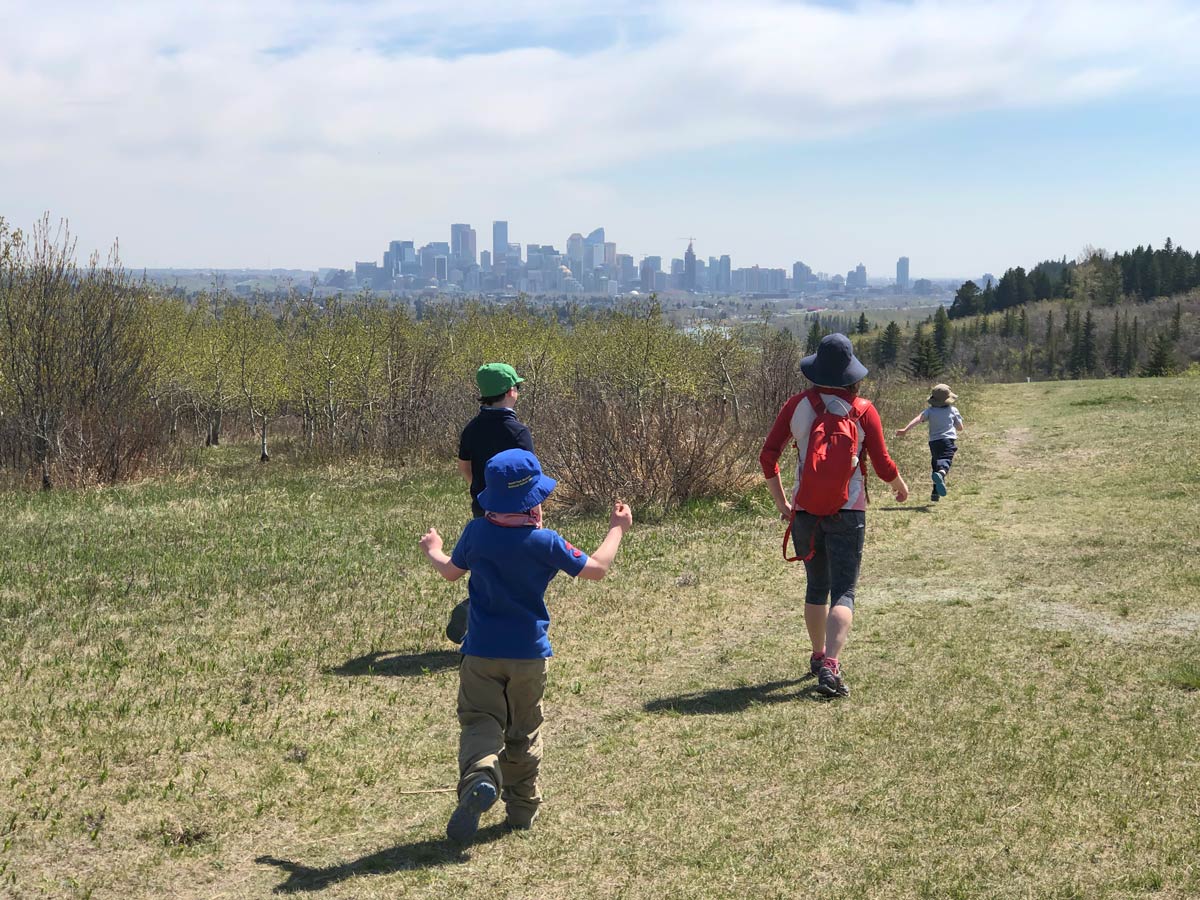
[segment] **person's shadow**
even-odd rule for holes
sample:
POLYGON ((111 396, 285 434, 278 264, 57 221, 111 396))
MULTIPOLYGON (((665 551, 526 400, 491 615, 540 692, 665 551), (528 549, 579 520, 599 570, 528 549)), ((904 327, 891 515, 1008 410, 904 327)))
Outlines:
POLYGON ((267 855, 256 857, 256 863, 275 866, 287 874, 287 878, 274 889, 273 893, 291 893, 322 890, 331 885, 361 875, 380 875, 463 863, 469 860, 471 847, 495 841, 510 831, 504 823, 498 823, 478 830, 470 847, 460 847, 443 838, 426 840, 409 844, 399 845, 372 853, 355 860, 324 867, 311 867, 304 864, 267 855))
POLYGON ((392 651, 375 651, 349 660, 339 666, 326 669, 326 674, 345 676, 373 676, 418 677, 459 666, 462 656, 458 651, 440 650, 413 654, 405 654, 392 651))
POLYGON ((711 690, 677 695, 649 701, 642 707, 648 712, 672 712, 688 715, 726 714, 739 712, 754 704, 772 704, 804 699, 826 699, 816 691, 816 684, 811 674, 798 679, 781 680, 755 685, 711 690), (802 685, 807 685, 797 690, 802 685))

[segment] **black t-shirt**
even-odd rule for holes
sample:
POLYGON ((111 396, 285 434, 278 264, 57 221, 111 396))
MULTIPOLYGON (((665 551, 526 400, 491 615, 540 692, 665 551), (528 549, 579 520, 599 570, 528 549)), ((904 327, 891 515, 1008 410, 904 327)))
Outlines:
POLYGON ((483 511, 476 499, 478 495, 486 486, 484 474, 487 462, 498 453, 511 449, 523 449, 532 453, 534 449, 530 429, 518 420, 513 410, 505 407, 481 407, 479 414, 466 425, 460 437, 459 459, 472 462, 472 479, 470 490, 473 511, 476 516, 482 515, 483 511))

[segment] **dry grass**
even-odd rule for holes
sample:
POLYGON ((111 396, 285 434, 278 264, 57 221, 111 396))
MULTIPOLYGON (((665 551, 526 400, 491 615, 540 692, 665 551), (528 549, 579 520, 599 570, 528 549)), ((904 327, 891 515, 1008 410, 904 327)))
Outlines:
MULTIPOLYGON (((0 495, 0 892, 0 897, 259 897, 292 891, 330 897, 932 897, 1191 897, 1200 892, 1199 582, 1190 563, 1200 548, 1200 421, 1183 380, 995 386, 960 393, 968 425, 947 500, 928 505, 924 438, 891 441, 915 494, 900 508, 877 482, 855 630, 844 659, 854 695, 831 705, 813 697, 800 607, 801 573, 779 561, 779 527, 761 490, 739 504, 704 503, 631 533, 611 578, 597 585, 556 580, 550 598, 556 654, 547 691, 546 813, 530 834, 504 834, 489 816, 478 846, 458 854, 440 840, 453 795, 410 793, 454 784, 454 655, 439 633, 460 588, 443 583, 418 559, 415 537, 432 522, 453 540, 465 517, 460 482, 421 470, 257 465, 250 450, 221 449, 200 474, 101 491, 0 495)), ((595 545, 603 522, 590 518, 553 522, 579 546, 595 545)))

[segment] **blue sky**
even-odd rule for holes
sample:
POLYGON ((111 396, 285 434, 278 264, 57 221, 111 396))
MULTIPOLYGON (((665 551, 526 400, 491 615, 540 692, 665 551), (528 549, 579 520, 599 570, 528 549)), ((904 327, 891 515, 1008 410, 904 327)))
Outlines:
POLYGON ((11 126, 0 148, 0 214, 20 228, 45 211, 69 219, 83 249, 105 248, 117 237, 131 266, 343 266, 380 256, 388 239, 447 240, 451 221, 475 224, 481 249, 490 245, 490 221, 508 218, 511 240, 564 245, 567 234, 603 225, 620 252, 678 257, 692 234, 700 256, 731 254, 735 265, 790 266, 797 258, 830 273, 864 263, 872 274, 889 275, 899 254, 911 257, 913 276, 970 276, 1079 252, 1088 245, 1117 250, 1170 237, 1192 250, 1200 246, 1200 114, 1200 4, 1178 0, 1025 2, 918 0, 912 2, 812 3, 761 0, 682 2, 431 2, 118 2, 106 5, 18 0, 0 9, 0 30, 24 37, 0 56, 0 119, 11 126))

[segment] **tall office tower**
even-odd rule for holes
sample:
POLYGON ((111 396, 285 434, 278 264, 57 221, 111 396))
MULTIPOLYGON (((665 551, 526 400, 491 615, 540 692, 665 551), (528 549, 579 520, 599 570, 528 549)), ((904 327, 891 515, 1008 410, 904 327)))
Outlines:
POLYGON ((480 252, 480 267, 485 272, 490 272, 492 268, 492 255, 491 251, 485 250, 480 252))
POLYGON ((689 242, 684 259, 683 285, 685 290, 692 291, 696 290, 696 281, 697 261, 692 242, 689 242))
POLYGON ((907 289, 909 285, 909 257, 903 256, 898 259, 896 266, 896 285, 902 289, 907 289))
POLYGON ((661 266, 661 257, 653 256, 655 257, 647 256, 642 261, 640 267, 640 275, 641 289, 645 292, 651 292, 655 290, 656 284, 656 277, 661 266))
POLYGON ((435 277, 440 281, 447 281, 449 276, 449 264, 448 257, 443 255, 439 255, 434 258, 435 277))
POLYGON ((605 242, 603 246, 604 250, 603 264, 607 266, 616 266, 617 251, 615 242, 605 242))
POLYGON ((568 238, 566 244, 566 250, 567 264, 578 280, 582 275, 584 266, 585 244, 582 234, 572 233, 568 238))
POLYGON ((459 223, 451 225, 451 238, 450 242, 452 258, 456 264, 462 266, 476 263, 476 232, 470 225, 459 223))
POLYGON ((493 222, 493 245, 492 252, 493 263, 498 264, 506 256, 508 245, 508 222, 498 220, 493 222))
POLYGON ((730 291, 732 287, 731 258, 729 255, 721 255, 719 262, 718 290, 725 291, 730 291))
POLYGON ((852 272, 848 272, 846 282, 848 287, 852 286, 864 289, 867 285, 867 275, 865 266, 860 262, 852 272))

